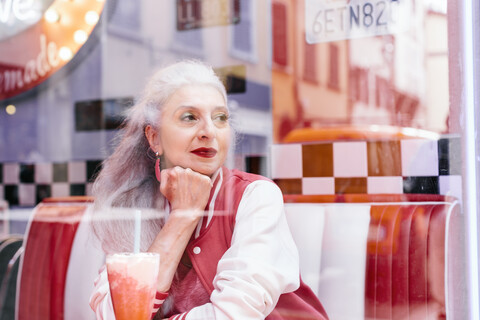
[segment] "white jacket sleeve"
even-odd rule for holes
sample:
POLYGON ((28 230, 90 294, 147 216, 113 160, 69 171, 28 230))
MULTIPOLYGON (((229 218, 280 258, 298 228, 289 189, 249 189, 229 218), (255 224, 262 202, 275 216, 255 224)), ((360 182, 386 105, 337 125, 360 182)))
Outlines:
POLYGON ((100 269, 99 274, 94 283, 95 287, 93 292, 90 298, 90 306, 95 313, 98 320, 115 320, 112 302, 110 294, 110 290, 108 281, 108 277, 105 265, 100 269))
POLYGON ((268 181, 257 181, 250 184, 246 189, 238 208, 235 227, 231 245, 219 262, 214 280, 214 290, 211 295, 211 303, 191 309, 186 315, 186 319, 212 319, 212 313, 217 320, 224 319, 264 319, 274 308, 281 294, 294 291, 299 287, 299 270, 298 253, 287 224, 284 210, 282 193, 276 185, 268 181))

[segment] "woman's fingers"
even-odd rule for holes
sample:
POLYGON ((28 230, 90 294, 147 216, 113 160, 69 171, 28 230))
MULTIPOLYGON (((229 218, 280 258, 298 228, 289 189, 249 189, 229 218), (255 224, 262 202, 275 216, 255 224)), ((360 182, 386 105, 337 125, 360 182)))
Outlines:
POLYGON ((203 210, 207 203, 212 185, 211 179, 207 176, 203 175, 188 168, 185 169, 177 166, 177 167, 162 170, 161 175, 161 180, 160 191, 169 201, 172 206, 172 209, 190 209, 203 210))
POLYGON ((160 190, 160 191, 166 198, 170 200, 170 193, 171 193, 173 189, 175 189, 173 185, 174 179, 170 179, 171 174, 171 170, 170 169, 166 169, 161 171, 160 190))

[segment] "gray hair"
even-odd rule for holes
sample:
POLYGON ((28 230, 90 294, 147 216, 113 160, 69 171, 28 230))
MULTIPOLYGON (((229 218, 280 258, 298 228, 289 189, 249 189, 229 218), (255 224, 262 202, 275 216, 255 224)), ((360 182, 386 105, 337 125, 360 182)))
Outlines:
MULTIPOLYGON (((164 208, 164 198, 159 189, 159 184, 155 177, 154 167, 156 158, 148 143, 144 132, 147 124, 158 130, 162 107, 177 90, 186 85, 207 85, 216 88, 223 96, 227 104, 226 89, 211 67, 199 61, 188 60, 176 63, 159 70, 149 80, 143 92, 137 99, 135 104, 127 112, 121 133, 117 138, 117 146, 112 155, 103 162, 102 169, 94 183, 92 191, 95 198, 94 212, 97 218, 93 220, 93 229, 95 234, 100 241, 105 252, 124 251, 131 251, 132 247, 131 241, 125 240, 125 235, 133 231, 131 224, 123 222, 110 214, 115 211, 106 209, 111 207, 157 209, 162 212, 164 208)), ((159 213, 159 219, 148 220, 148 224, 142 227, 142 250, 151 243, 163 224, 163 216, 159 213)))

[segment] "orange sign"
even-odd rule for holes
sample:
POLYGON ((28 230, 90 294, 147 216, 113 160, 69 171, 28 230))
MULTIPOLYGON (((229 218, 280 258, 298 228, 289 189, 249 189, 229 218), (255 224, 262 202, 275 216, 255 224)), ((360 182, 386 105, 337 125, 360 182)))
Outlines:
POLYGON ((14 0, 0 1, 0 100, 12 97, 27 91, 40 84, 69 62, 86 42, 98 22, 105 2, 96 0, 71 1, 57 0, 52 1, 14 0))

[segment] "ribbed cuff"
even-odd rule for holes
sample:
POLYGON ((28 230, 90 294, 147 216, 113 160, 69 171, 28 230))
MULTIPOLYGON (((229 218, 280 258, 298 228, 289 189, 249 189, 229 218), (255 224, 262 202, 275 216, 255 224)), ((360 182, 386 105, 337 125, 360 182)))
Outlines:
POLYGON ((162 305, 165 300, 168 296, 168 293, 163 292, 159 292, 157 291, 155 295, 154 303, 152 311, 152 318, 154 317, 162 305))
POLYGON ((185 313, 175 315, 170 317, 169 320, 185 320, 188 313, 189 312, 183 312, 185 313))

